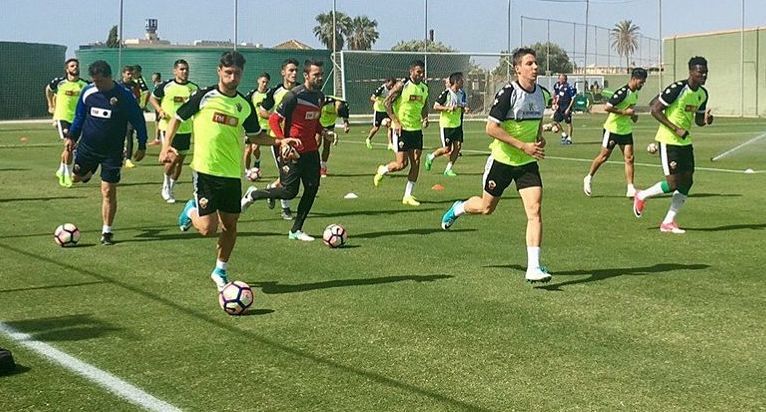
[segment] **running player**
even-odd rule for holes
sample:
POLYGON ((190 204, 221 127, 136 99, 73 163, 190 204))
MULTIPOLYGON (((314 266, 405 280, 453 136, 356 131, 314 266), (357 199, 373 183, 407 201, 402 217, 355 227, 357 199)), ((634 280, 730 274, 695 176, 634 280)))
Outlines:
POLYGON ((567 82, 568 78, 566 74, 560 74, 557 83, 554 84, 554 91, 553 102, 556 107, 553 117, 554 126, 562 131, 561 122, 565 122, 568 128, 568 132, 561 132, 561 144, 572 144, 573 125, 572 120, 572 110, 576 93, 576 89, 567 82))
POLYGON ((505 86, 497 95, 491 109, 486 127, 486 133, 494 139, 490 145, 491 153, 485 165, 483 195, 472 197, 465 201, 456 201, 442 217, 441 225, 444 230, 449 229, 462 214, 477 214, 488 215, 494 212, 505 189, 514 181, 521 198, 527 218, 526 239, 528 263, 525 277, 528 282, 549 281, 551 276, 539 261, 542 237, 541 203, 542 199, 542 182, 537 161, 544 158, 545 139, 542 134, 542 122, 545 106, 542 90, 536 83, 538 72, 535 50, 527 48, 520 48, 513 52, 512 61, 517 80, 505 86))
POLYGON ((138 147, 134 159, 139 162, 145 155, 147 136, 146 126, 141 110, 132 94, 112 80, 111 68, 103 59, 92 63, 88 69, 92 84, 83 89, 78 100, 75 117, 65 141, 67 149, 71 151, 76 147, 73 170, 75 182, 88 182, 100 165, 102 204, 102 218, 103 222, 101 244, 110 245, 114 244, 112 228, 117 209, 117 184, 120 180, 120 173, 123 157, 123 148, 127 123, 131 124, 138 133, 138 147))
MULTIPOLYGON (((80 77, 79 61, 73 57, 65 61, 65 76, 54 78, 45 88, 45 94, 48 106, 48 111, 53 117, 60 139, 63 140, 68 133, 74 118, 77 104, 81 90, 86 87, 88 83, 80 77)), ((60 165, 55 175, 58 179, 61 186, 66 187, 72 187, 72 174, 70 168, 72 161, 72 152, 65 147, 60 156, 60 165)))
MULTIPOLYGON (((175 60, 173 70, 174 78, 161 83, 156 87, 149 100, 160 119, 158 127, 163 137, 166 134, 169 120, 175 116, 179 107, 189 100, 190 96, 200 88, 194 83, 189 81, 189 64, 183 59, 175 60)), ((174 187, 181 174, 183 162, 191 146, 191 135, 193 127, 191 121, 186 121, 181 123, 176 133, 172 146, 177 153, 172 162, 164 163, 163 184, 160 196, 168 203, 175 203, 174 187)))
MULTIPOLYGON (((135 80, 133 76, 135 71, 134 67, 130 65, 125 65, 122 69, 121 75, 122 73, 121 82, 118 83, 127 89, 132 93, 138 105, 139 100, 141 97, 141 87, 135 80)), ((130 169, 135 167, 135 165, 131 160, 133 153, 133 147, 134 143, 133 138, 135 131, 129 123, 126 128, 125 141, 125 148, 124 153, 125 163, 125 167, 130 169)))
MULTIPOLYGON (((268 84, 270 80, 270 75, 264 71, 257 77, 257 87, 249 92, 246 97, 253 105, 255 107, 261 129, 265 131, 269 130, 268 123, 268 118, 260 115, 262 103, 266 99, 268 90, 268 84)), ((245 174, 250 170, 251 164, 251 157, 254 157, 254 167, 260 169, 261 165, 260 160, 261 153, 259 144, 249 144, 245 146, 244 159, 245 174)), ((257 180, 258 176, 253 180, 257 180)))
MULTIPOLYGON (((383 84, 376 89, 370 97, 370 100, 373 104, 374 115, 373 116, 373 127, 371 128, 365 141, 367 149, 372 149, 372 139, 379 130, 381 126, 385 127, 384 123, 388 123, 390 120, 384 104, 386 98, 397 81, 394 77, 388 77, 383 84)), ((391 141, 391 129, 387 128, 388 146, 390 150, 394 150, 391 141)))
POLYGON ((276 112, 272 114, 269 120, 270 127, 280 139, 286 136, 298 137, 301 143, 297 147, 297 153, 293 150, 283 151, 280 172, 281 187, 273 187, 262 191, 252 185, 241 199, 241 207, 244 212, 254 201, 261 199, 291 199, 296 197, 301 181, 304 188, 293 225, 288 234, 288 240, 314 241, 314 238, 303 231, 303 225, 313 205, 320 183, 320 164, 317 137, 321 130, 319 119, 324 96, 321 91, 323 80, 323 65, 321 61, 307 60, 304 65, 304 84, 295 87, 287 93, 276 112))
POLYGON ((617 90, 607 103, 605 111, 609 113, 603 127, 602 149, 592 163, 588 174, 583 178, 583 192, 590 197, 592 193, 592 179, 597 171, 609 158, 615 146, 619 146, 625 160, 625 175, 627 183, 627 189, 626 196, 631 198, 635 195, 634 178, 634 159, 633 124, 639 120, 634 108, 638 100, 638 92, 643 86, 647 78, 647 71, 642 68, 634 68, 628 84, 617 90))
POLYGON ((320 173, 321 177, 327 177, 327 163, 329 159, 331 145, 335 145, 338 141, 338 137, 334 130, 336 121, 339 116, 343 119, 343 129, 345 134, 348 134, 350 130, 349 119, 349 108, 346 101, 336 96, 326 96, 322 104, 322 108, 320 120, 320 124, 322 128, 320 135, 322 146, 320 173))
MULTIPOLYGON (((299 62, 291 57, 282 62, 281 73, 283 80, 281 84, 269 90, 266 97, 263 101, 259 114, 261 117, 269 118, 279 105, 286 94, 290 90, 295 86, 299 62)), ((281 214, 282 218, 286 220, 293 220, 289 199, 280 199, 282 209, 281 214)), ((272 152, 278 171, 282 166, 280 163, 280 154, 277 149, 272 148, 272 152)), ((279 178, 270 184, 265 188, 277 187, 281 186, 279 178)), ((275 204, 273 199, 269 199, 267 203, 269 208, 274 208, 275 204)), ((269 128, 269 135, 273 137, 277 137, 272 128, 269 128)))
POLYGON ((386 174, 404 169, 410 163, 410 168, 402 203, 409 206, 419 206, 420 202, 413 196, 414 187, 418 178, 423 144, 423 128, 428 126, 428 109, 427 105, 428 87, 424 81, 425 63, 421 60, 415 60, 410 64, 408 77, 396 83, 385 100, 385 106, 391 122, 393 144, 397 151, 395 160, 386 165, 380 165, 373 179, 374 186, 378 187, 383 178, 386 174))
POLYGON ((463 74, 460 72, 450 74, 448 81, 449 85, 439 96, 434 104, 434 110, 440 112, 440 134, 442 147, 437 149, 426 157, 425 164, 425 169, 430 172, 434 159, 443 155, 449 155, 449 161, 443 174, 448 177, 454 177, 458 175, 451 169, 459 156, 464 139, 463 124, 463 114, 468 111, 467 104, 467 98, 463 88, 463 74))
POLYGON ((704 57, 694 56, 688 62, 689 75, 687 79, 673 83, 651 102, 651 112, 653 116, 660 124, 655 140, 659 142, 659 149, 665 180, 635 194, 633 209, 636 217, 642 217, 646 199, 665 193, 672 193, 672 200, 668 211, 660 226, 660 232, 667 233, 682 234, 686 232, 675 222, 675 216, 685 202, 693 183, 693 175, 695 166, 691 132, 692 122, 699 126, 711 125, 714 119, 707 106, 708 93, 704 86, 708 73, 707 61, 704 57))
POLYGON ((261 144, 272 144, 289 143, 292 139, 286 139, 282 142, 276 141, 262 134, 254 107, 237 89, 243 73, 245 59, 238 51, 228 51, 223 53, 218 66, 218 84, 200 90, 178 109, 168 125, 160 157, 161 162, 172 161, 178 152, 173 147, 173 141, 182 122, 191 119, 195 141, 192 165, 193 172, 194 198, 187 202, 178 219, 179 228, 184 232, 193 225, 201 235, 208 236, 216 233, 220 224, 221 230, 218 239, 216 264, 210 276, 220 291, 228 282, 228 262, 236 242, 237 224, 241 210, 240 205, 243 150, 243 133, 249 137, 249 142, 255 141, 261 144))

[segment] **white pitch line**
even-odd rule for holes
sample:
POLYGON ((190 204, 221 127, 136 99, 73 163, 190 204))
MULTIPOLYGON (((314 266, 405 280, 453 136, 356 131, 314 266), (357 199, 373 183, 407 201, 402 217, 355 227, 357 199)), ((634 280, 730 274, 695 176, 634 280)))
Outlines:
POLYGON ((28 334, 19 332, 0 321, 0 331, 23 346, 48 358, 52 361, 72 371, 105 388, 120 397, 147 410, 154 411, 181 411, 180 409, 149 394, 137 387, 119 378, 67 354, 45 343, 35 340, 28 334))
MULTIPOLYGON (((762 170, 747 172, 743 170, 702 167, 701 167, 694 166, 696 171, 705 171, 740 174, 760 174, 766 172, 766 171, 762 170)), ((573 158, 553 156, 546 156, 545 159, 567 161, 586 163, 591 163, 594 159, 573 158)), ((490 151, 486 151, 467 149, 462 149, 462 152, 471 153, 490 155, 490 151)), ((633 165, 647 167, 660 168, 661 166, 656 164, 642 163, 637 162, 633 165)), ((605 163, 614 164, 624 164, 620 161, 612 161, 610 160, 605 163)), ((360 145, 365 143, 353 141, 351 142, 343 142, 345 143, 360 144, 360 145)), ((384 147, 386 144, 376 143, 372 145, 384 147)))

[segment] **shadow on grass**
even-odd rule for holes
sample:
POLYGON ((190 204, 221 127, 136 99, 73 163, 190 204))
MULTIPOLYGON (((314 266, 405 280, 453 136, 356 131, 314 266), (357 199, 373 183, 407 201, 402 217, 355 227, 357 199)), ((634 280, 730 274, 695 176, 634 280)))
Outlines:
POLYGON ((270 314, 276 312, 272 309, 249 309, 245 311, 245 312, 237 316, 260 316, 270 314))
POLYGON ((42 197, 20 198, 8 198, 0 199, 0 203, 24 202, 29 201, 52 201, 70 199, 78 199, 85 198, 85 196, 54 196, 52 197, 42 197))
POLYGON ((228 332, 232 339, 241 341, 250 344, 255 341, 281 352, 286 356, 296 358, 296 361, 307 360, 334 369, 341 373, 352 374, 401 391, 413 393, 447 405, 443 409, 457 409, 479 411, 489 411, 476 404, 461 400, 435 390, 423 388, 410 383, 386 376, 373 370, 373 365, 360 366, 347 364, 341 362, 283 342, 279 340, 266 337, 252 331, 243 329, 226 321, 220 312, 215 316, 164 297, 161 292, 155 293, 130 284, 117 277, 112 277, 81 267, 31 253, 21 248, 0 244, 0 248, 22 255, 29 259, 44 262, 77 273, 86 274, 102 281, 112 283, 115 287, 119 287, 150 300, 161 304, 179 313, 210 325, 220 333, 228 332))
POLYGON ((74 287, 105 283, 104 281, 95 281, 75 283, 67 284, 53 285, 32 287, 9 289, 0 289, 0 294, 5 293, 20 292, 25 291, 40 290, 44 290, 62 288, 74 287))
POLYGON ((0 168, 0 171, 27 171, 31 169, 25 168, 0 168))
MULTIPOLYGON (((577 284, 599 281, 621 276, 649 275, 658 273, 662 273, 680 270, 701 270, 709 268, 711 265, 703 264, 687 264, 665 263, 659 263, 651 266, 627 268, 588 269, 556 272, 552 273, 554 282, 558 276, 573 276, 590 275, 590 277, 534 287, 537 289, 542 289, 550 291, 562 291, 561 287, 577 284)), ((527 268, 519 265, 491 265, 483 267, 496 268, 509 268, 525 272, 527 268)))
MULTIPOLYGON (((9 239, 20 238, 43 237, 47 237, 52 236, 52 230, 51 232, 41 233, 28 233, 16 235, 0 236, 0 240, 9 239)), ((135 230, 146 230, 146 226, 142 226, 138 227, 120 227, 118 232, 123 233, 124 231, 135 230)), ((101 235, 101 229, 100 227, 96 229, 84 230, 80 230, 81 234, 92 233, 101 235)), ((178 225, 172 224, 173 225, 159 226, 154 227, 156 228, 166 228, 164 229, 178 228, 178 225)), ((95 246, 95 244, 90 244, 78 243, 77 248, 82 247, 86 247, 95 246)), ((155 228, 150 230, 156 230, 155 228)))
POLYGON ((10 377, 8 376, 18 375, 27 372, 31 370, 31 368, 22 365, 17 362, 16 362, 14 370, 8 372, 0 373, 0 379, 4 377, 10 377))
POLYGON ((373 210, 362 210, 343 212, 328 213, 320 212, 311 212, 309 216, 312 217, 323 217, 321 218, 332 217, 357 216, 359 215, 366 216, 388 215, 407 213, 408 214, 420 212, 426 212, 439 210, 435 208, 410 208, 406 209, 373 210))
POLYGON ((344 279, 339 279, 327 281, 295 284, 279 284, 279 281, 245 282, 254 287, 261 288, 263 294, 277 294, 303 292, 322 289, 356 286, 365 286, 408 281, 423 282, 430 282, 443 279, 448 279, 454 277, 449 275, 403 275, 399 276, 391 276, 372 278, 344 279))
POLYGON ((713 227, 702 228, 684 227, 685 230, 690 231, 712 232, 719 231, 745 230, 762 230, 766 228, 766 223, 755 223, 751 224, 740 224, 728 225, 713 227))
MULTIPOLYGON (((186 232, 162 233, 165 230, 159 229, 147 229, 133 237, 122 240, 120 239, 115 239, 115 244, 126 243, 147 242, 164 241, 190 239, 202 236, 193 230, 186 232)), ((256 237, 286 237, 286 233, 268 232, 259 232, 237 231, 237 238, 256 237)), ((216 239, 218 238, 218 233, 216 233, 208 237, 216 239)))
POLYGON ((79 314, 54 317, 42 318, 4 322, 9 326, 21 332, 29 334, 34 339, 42 341, 73 341, 91 339, 100 337, 112 332, 120 331, 121 329, 109 325, 86 314, 79 314))
MULTIPOLYGON (((446 231, 440 228, 422 228, 420 229, 408 229, 402 230, 386 231, 362 233, 354 235, 354 238, 370 239, 391 236, 402 236, 425 235, 436 233, 445 233, 446 231)), ((453 229, 448 232, 454 233, 457 232, 471 232, 477 229, 453 229)))

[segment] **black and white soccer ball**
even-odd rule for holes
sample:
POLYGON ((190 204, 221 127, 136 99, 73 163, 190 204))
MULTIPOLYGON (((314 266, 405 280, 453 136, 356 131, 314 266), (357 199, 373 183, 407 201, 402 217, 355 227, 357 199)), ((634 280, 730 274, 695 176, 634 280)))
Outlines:
POLYGON ((342 226, 338 224, 332 224, 327 226, 323 233, 323 242, 331 248, 337 248, 342 247, 346 243, 348 239, 348 235, 346 229, 342 226))
POLYGON ((254 295, 252 290, 249 285, 241 281, 235 281, 226 284, 223 289, 219 292, 219 304, 224 311, 230 315, 241 315, 251 306, 254 300, 254 295))
POLYGON ((75 246, 78 242, 80 238, 80 232, 78 228, 73 224, 69 223, 65 223, 57 227, 54 232, 54 239, 57 244, 62 247, 70 247, 75 246))

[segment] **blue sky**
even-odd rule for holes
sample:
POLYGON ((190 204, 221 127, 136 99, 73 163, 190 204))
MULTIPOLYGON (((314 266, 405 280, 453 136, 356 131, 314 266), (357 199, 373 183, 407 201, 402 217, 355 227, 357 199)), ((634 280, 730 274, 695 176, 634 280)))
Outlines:
MULTIPOLYGON (((20 41, 62 44, 68 47, 67 56, 73 55, 78 45, 105 40, 110 27, 119 22, 119 0, 79 0, 72 3, 48 0, 1 0, 0 41, 20 41)), ((172 2, 157 0, 124 0, 124 38, 143 37, 145 18, 159 18, 159 35, 174 43, 189 43, 195 40, 233 40, 234 0, 172 2)), ((507 0, 428 0, 428 27, 435 29, 436 38, 462 51, 497 52, 506 48, 507 0)), ((267 47, 292 38, 320 47, 312 32, 315 14, 332 9, 332 0, 296 1, 239 0, 238 40, 262 44, 267 47)), ((365 15, 378 21, 380 34, 375 49, 388 49, 398 41, 424 37, 424 0, 337 0, 337 9, 351 15, 365 15)), ((740 28, 741 0, 662 0, 663 36, 740 28)), ((620 20, 629 19, 639 26, 646 37, 659 37, 658 0, 590 0, 590 23, 609 28, 620 20)), ((521 16, 585 22, 585 0, 512 0, 512 47, 519 46, 521 16)), ((745 28, 766 24, 766 0, 745 0, 745 28)), ((525 20, 525 39, 545 40, 545 24, 525 20)), ((560 41, 575 47, 568 34, 554 36, 568 37, 560 41)))

